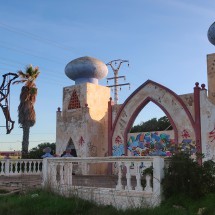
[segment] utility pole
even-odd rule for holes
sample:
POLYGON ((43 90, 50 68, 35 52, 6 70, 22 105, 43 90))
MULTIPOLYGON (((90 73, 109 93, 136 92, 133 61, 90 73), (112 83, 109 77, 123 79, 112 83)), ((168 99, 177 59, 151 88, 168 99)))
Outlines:
POLYGON ((117 60, 113 60, 106 64, 106 65, 111 67, 114 73, 114 77, 108 78, 107 79, 107 83, 108 85, 108 80, 114 80, 114 85, 112 85, 106 86, 112 88, 113 86, 114 90, 114 103, 117 104, 118 102, 118 96, 119 86, 121 91, 121 86, 129 85, 129 90, 130 88, 130 83, 119 84, 118 81, 118 79, 122 78, 126 79, 126 76, 120 76, 118 75, 119 71, 120 68, 123 63, 127 63, 127 64, 129 68, 129 61, 127 60, 123 60, 119 59, 117 60))

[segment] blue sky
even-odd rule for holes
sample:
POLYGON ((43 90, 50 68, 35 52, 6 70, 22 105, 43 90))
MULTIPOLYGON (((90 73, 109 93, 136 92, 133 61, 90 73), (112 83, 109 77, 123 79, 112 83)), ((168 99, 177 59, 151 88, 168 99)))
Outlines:
MULTIPOLYGON (((207 35, 208 28, 215 20, 215 0, 204 1, 200 0, 113 0, 106 1, 98 0, 64 0, 60 1, 52 0, 41 1, 19 0, 0 1, 0 74, 22 70, 29 64, 40 67, 41 73, 37 81, 38 95, 36 104, 37 122, 35 126, 31 128, 30 143, 31 148, 43 142, 55 142, 56 114, 57 107, 62 107, 62 90, 64 86, 75 84, 64 75, 64 68, 69 61, 82 56, 91 56, 99 59, 106 63, 114 59, 128 59, 131 67, 121 66, 120 75, 126 75, 128 80, 131 84, 131 91, 125 86, 120 93, 120 104, 124 101, 133 91, 148 79, 155 81, 173 90, 178 94, 183 94, 192 92, 196 81, 207 84, 206 65, 206 55, 215 52, 215 47, 208 42, 207 35)), ((10 135, 5 135, 5 129, 0 127, 0 150, 21 150, 22 132, 17 123, 17 110, 21 85, 16 85, 11 88, 11 117, 16 121, 15 128, 10 135)), ((163 115, 159 109, 149 106, 142 111, 136 122, 144 121, 153 117, 163 115)), ((0 111, 0 125, 4 124, 2 113, 0 111)), ((106 85, 106 80, 101 80, 100 85, 106 85)), ((113 77, 110 69, 107 77, 113 77)))

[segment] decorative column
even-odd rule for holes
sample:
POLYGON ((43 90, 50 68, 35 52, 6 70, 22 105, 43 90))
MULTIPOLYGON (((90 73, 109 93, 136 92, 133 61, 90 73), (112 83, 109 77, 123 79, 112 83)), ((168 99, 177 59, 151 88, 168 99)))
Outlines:
POLYGON ((122 163, 120 160, 118 163, 118 182, 116 188, 118 190, 123 190, 122 179, 122 163))
MULTIPOLYGON (((197 81, 195 84, 196 86, 194 88, 194 103, 195 119, 195 129, 196 143, 197 153, 200 154, 202 153, 202 149, 201 136, 201 126, 200 109, 200 93, 201 87, 200 89, 199 84, 197 81)), ((198 162, 201 166, 202 162, 202 158, 198 158, 198 162)))
POLYGON ((131 178, 130 167, 131 163, 129 162, 125 162, 125 164, 127 172, 126 174, 127 184, 125 188, 127 190, 132 190, 131 182, 131 178))
MULTIPOLYGON (((110 99, 108 103, 108 156, 110 156, 111 158, 112 154, 112 122, 113 124, 112 119, 112 110, 113 102, 111 96, 110 99)), ((108 163, 108 174, 112 174, 112 163, 108 163)))
POLYGON ((144 191, 147 192, 151 193, 152 192, 151 181, 150 183, 151 179, 151 175, 147 174, 146 177, 146 185, 144 191))
POLYGON ((6 159, 5 166, 5 176, 9 176, 10 174, 10 160, 8 159, 6 159))
POLYGON ((63 170, 64 166, 64 164, 62 161, 60 164, 60 185, 63 185, 64 183, 64 168, 63 170))
POLYGON ((161 201, 161 196, 162 192, 161 187, 161 182, 164 176, 164 159, 163 157, 155 156, 153 159, 153 200, 152 198, 153 204, 154 206, 159 205, 161 201))
MULTIPOLYGON (((45 187, 47 185, 48 181, 48 173, 49 173, 48 169, 48 165, 47 158, 45 158, 44 160, 43 158, 43 162, 42 166, 43 164, 42 169, 42 186, 45 187)), ((20 161, 20 170, 22 168, 22 164, 20 161)))
POLYGON ((143 191, 143 188, 141 184, 141 174, 140 170, 141 162, 137 162, 135 163, 136 171, 136 178, 137 186, 135 188, 136 191, 143 191))

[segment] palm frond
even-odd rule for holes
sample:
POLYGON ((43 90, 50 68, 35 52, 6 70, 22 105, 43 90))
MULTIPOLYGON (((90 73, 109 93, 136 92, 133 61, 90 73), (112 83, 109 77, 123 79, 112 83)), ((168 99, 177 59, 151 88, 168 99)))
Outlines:
POLYGON ((17 73, 20 78, 26 78, 26 74, 21 71, 18 71, 17 73))
POLYGON ((20 80, 13 82, 13 84, 25 83, 25 86, 30 87, 35 87, 35 84, 34 83, 40 73, 39 68, 37 65, 34 69, 31 64, 27 66, 25 72, 21 71, 21 70, 17 72, 18 76, 19 76, 20 80))
POLYGON ((17 84, 26 82, 28 80, 24 79, 26 80, 21 80, 15 81, 11 84, 17 84))

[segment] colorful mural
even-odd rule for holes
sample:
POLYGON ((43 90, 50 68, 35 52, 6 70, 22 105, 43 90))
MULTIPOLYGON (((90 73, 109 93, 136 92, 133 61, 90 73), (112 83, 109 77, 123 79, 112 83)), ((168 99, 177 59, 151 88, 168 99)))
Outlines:
POLYGON ((112 147, 113 151, 113 156, 120 156, 124 155, 124 145, 122 144, 118 144, 120 145, 113 145, 113 149, 112 147))
POLYGON ((125 154, 124 149, 124 145, 122 141, 122 138, 118 135, 115 139, 115 143, 113 144, 112 151, 113 156, 121 156, 125 154))
POLYGON ((196 146, 195 141, 192 140, 188 131, 184 129, 181 135, 182 139, 183 139, 182 142, 177 145, 176 144, 174 140, 174 132, 175 131, 171 130, 169 131, 158 131, 152 132, 132 133, 128 134, 128 141, 127 143, 128 155, 133 156, 171 156, 176 150, 186 152, 192 155, 196 153, 196 146))
POLYGON ((196 145, 195 141, 192 140, 189 133, 185 128, 184 130, 183 130, 181 135, 183 139, 181 143, 178 144, 178 150, 184 152, 191 154, 189 155, 193 155, 195 154, 197 150, 196 149, 196 145))
POLYGON ((172 154, 175 150, 175 145, 173 135, 173 131, 166 131, 165 132, 161 132, 131 133, 128 136, 127 148, 128 150, 128 155, 133 156, 154 156, 158 155, 159 156, 171 156, 172 154))

